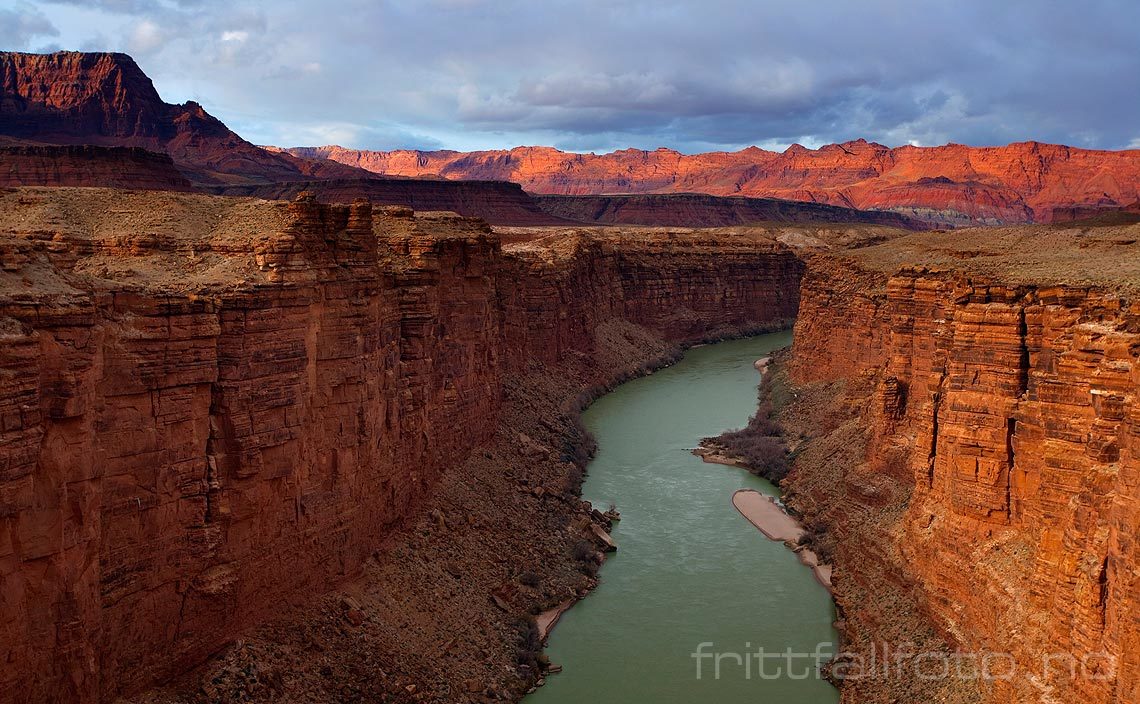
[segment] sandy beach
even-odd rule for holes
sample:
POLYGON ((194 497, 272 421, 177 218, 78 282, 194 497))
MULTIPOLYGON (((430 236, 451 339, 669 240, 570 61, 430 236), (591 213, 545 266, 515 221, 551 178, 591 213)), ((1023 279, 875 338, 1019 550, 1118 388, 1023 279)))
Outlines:
POLYGON ((554 608, 546 610, 535 617, 536 622, 539 632, 539 637, 542 642, 545 642, 550 633, 558 622, 563 614, 576 603, 577 599, 569 599, 559 604, 554 608))
MULTIPOLYGON (((732 500, 734 507, 751 523, 770 539, 791 544, 798 542, 804 531, 797 521, 783 510, 776 502, 766 495, 752 489, 743 489, 734 493, 732 500)), ((817 581, 830 591, 832 587, 831 579, 832 569, 830 565, 822 564, 814 552, 803 548, 793 549, 802 563, 811 568, 817 581)))

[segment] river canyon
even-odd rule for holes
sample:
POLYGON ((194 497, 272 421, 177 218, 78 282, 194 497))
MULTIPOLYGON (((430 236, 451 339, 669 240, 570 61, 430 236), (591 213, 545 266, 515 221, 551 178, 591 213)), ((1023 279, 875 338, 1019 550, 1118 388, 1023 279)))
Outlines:
POLYGON ((839 651, 829 593, 781 542, 769 541, 732 506, 733 493, 744 488, 777 495, 774 485, 739 469, 704 462, 690 451, 702 437, 742 423, 754 411, 757 373, 753 362, 792 342, 787 332, 690 349, 678 363, 642 379, 632 380, 595 402, 584 415, 584 423, 598 441, 598 454, 591 462, 581 494, 599 507, 616 504, 622 516, 611 533, 619 548, 601 569, 599 589, 563 616, 550 639, 549 656, 565 670, 547 680, 544 687, 526 699, 527 704, 555 704, 586 701, 609 702, 771 701, 817 703, 838 701, 838 692, 822 677, 819 666, 839 651), (779 658, 789 647, 798 656, 790 667, 779 658), (750 658, 747 669, 738 656, 750 658), (762 650, 769 658, 756 660, 762 650))
POLYGON ((576 155, 541 146, 476 152, 256 147, 193 101, 169 104, 125 53, 0 53, 0 691, 6 701, 155 704, 402 702, 753 701, 1133 704, 1140 700, 1140 271, 1140 149, 1093 150, 1023 141, 1002 147, 888 147, 860 139, 821 147, 684 154, 666 149, 576 155), (804 679, 741 677, 733 652, 827 646, 836 659, 804 679), (771 484, 743 453, 706 464, 690 450, 731 427, 754 433, 781 461, 771 484), (738 488, 778 497, 801 537, 769 541, 733 507, 738 488), (807 550, 831 566, 831 594, 800 561, 807 550))

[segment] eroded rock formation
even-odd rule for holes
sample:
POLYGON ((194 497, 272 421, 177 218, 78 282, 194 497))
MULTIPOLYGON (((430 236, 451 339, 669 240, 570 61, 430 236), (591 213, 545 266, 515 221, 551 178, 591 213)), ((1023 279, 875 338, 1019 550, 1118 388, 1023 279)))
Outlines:
POLYGON ((254 624, 359 574, 366 556, 425 496, 446 469, 460 463, 496 431, 505 381, 535 360, 570 360, 593 351, 596 331, 617 320, 679 342, 788 320, 796 314, 801 263, 788 249, 772 241, 688 235, 643 238, 580 234, 503 249, 484 222, 447 216, 415 217, 409 209, 319 204, 309 195, 289 204, 205 196, 62 189, 19 189, 0 195, 3 231, 0 241, 0 469, 0 686, 19 700, 107 701, 184 671, 254 624))
MULTIPOLYGON (((174 105, 163 102, 152 83, 129 55, 110 53, 59 52, 45 55, 0 51, 0 135, 9 141, 29 145, 82 145, 135 147, 169 155, 191 180, 202 183, 261 182, 323 177, 360 177, 366 173, 326 161, 315 161, 267 151, 242 139, 195 102, 174 105)), ((70 180, 58 183, 41 181, 35 185, 76 185, 70 180)), ((113 186, 109 181, 98 180, 83 184, 113 186)))
POLYGON ((639 194, 632 195, 567 196, 551 195, 534 196, 538 206, 551 215, 574 221, 603 224, 686 227, 717 227, 777 222, 796 223, 866 223, 918 230, 920 223, 895 213, 857 210, 850 208, 786 200, 734 197, 718 197, 702 194, 639 194))
POLYGON ((177 168, 169 156, 137 148, 111 147, 38 145, 34 146, 0 146, 0 187, 10 187, 44 185, 73 186, 101 186, 129 189, 191 191, 191 184, 177 168))
MULTIPOLYGON (((812 257, 805 276, 790 371, 805 400, 822 384, 845 387, 848 422, 828 421, 827 433, 809 442, 789 484, 803 511, 832 528, 839 556, 839 598, 854 642, 890 636, 891 612, 907 602, 929 617, 950 644, 972 654, 989 653, 996 678, 971 680, 985 701, 1125 703, 1140 698, 1140 575, 1136 543, 1140 532, 1140 410, 1140 310, 1137 306, 1136 225, 1129 227, 967 232, 954 238, 902 239, 843 257, 812 257)), ((798 401, 807 415, 825 418, 798 401)))
POLYGON ((752 147, 741 151, 687 155, 668 149, 649 151, 629 149, 601 155, 568 153, 545 147, 526 147, 486 152, 422 151, 368 152, 332 146, 291 149, 298 156, 329 159, 383 174, 411 176, 440 175, 448 178, 511 180, 536 193, 579 195, 595 194, 700 192, 715 195, 761 197, 821 203, 860 209, 890 210, 937 225, 1050 222, 1054 208, 1112 209, 1130 205, 1140 197, 1140 150, 1108 152, 1029 142, 978 148, 952 144, 938 147, 889 147, 859 140, 810 150, 796 144, 780 154, 752 147))

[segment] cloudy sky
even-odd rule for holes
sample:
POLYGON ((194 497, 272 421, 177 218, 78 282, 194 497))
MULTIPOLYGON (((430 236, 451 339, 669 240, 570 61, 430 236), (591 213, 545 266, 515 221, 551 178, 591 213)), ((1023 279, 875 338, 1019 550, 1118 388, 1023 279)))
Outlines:
POLYGON ((130 52, 169 102, 196 100, 252 142, 287 146, 335 143, 358 148, 387 149, 400 147, 474 149, 544 144, 581 152, 665 146, 689 152, 757 145, 776 149, 797 142, 810 146, 862 137, 890 144, 999 144, 1029 139, 1100 148, 1140 147, 1140 2, 1133 0, 354 0, 250 2, 246 0, 0 0, 0 49, 35 51, 70 49, 130 52))

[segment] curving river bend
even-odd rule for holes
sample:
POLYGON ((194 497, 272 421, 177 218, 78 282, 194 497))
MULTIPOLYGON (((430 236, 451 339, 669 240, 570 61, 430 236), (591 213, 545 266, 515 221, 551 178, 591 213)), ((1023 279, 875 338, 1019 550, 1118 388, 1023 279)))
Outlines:
POLYGON ((774 495, 779 492, 772 484, 735 468, 706 463, 689 453, 702 437, 744 425, 756 406, 757 373, 752 362, 791 341, 790 331, 694 348, 676 365, 628 383, 600 399, 584 413, 584 422, 597 438, 598 450, 583 488, 583 497, 602 509, 614 502, 623 516, 612 534, 620 549, 604 564, 598 589, 564 615, 550 637, 547 654, 565 669, 524 700, 529 704, 649 704, 705 702, 763 704, 825 704, 839 701, 838 692, 817 675, 814 654, 835 652, 834 608, 828 593, 784 545, 767 539, 734 509, 730 498, 737 489, 751 488, 774 495), (720 678, 715 677, 719 654, 720 678))

